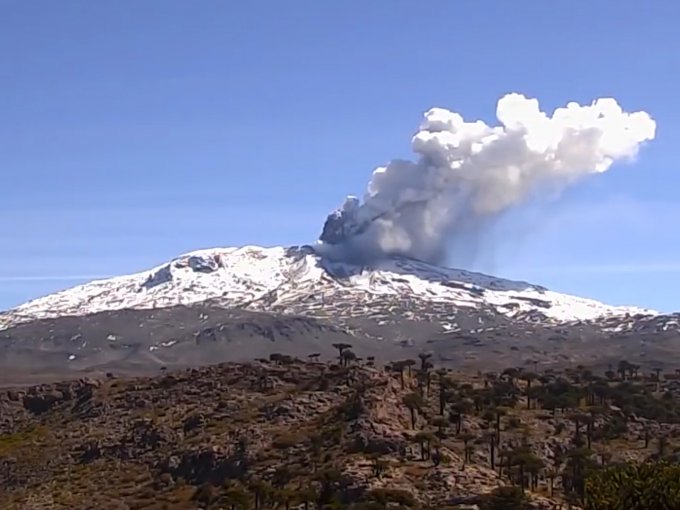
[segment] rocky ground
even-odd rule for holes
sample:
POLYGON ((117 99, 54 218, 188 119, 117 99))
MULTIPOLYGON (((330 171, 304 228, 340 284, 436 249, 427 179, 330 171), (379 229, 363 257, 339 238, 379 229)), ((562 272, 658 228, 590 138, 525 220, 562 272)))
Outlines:
POLYGON ((5 390, 0 393, 0 508, 113 509, 275 508, 372 505, 433 508, 485 508, 483 496, 499 486, 524 486, 531 508, 558 509, 575 497, 573 471, 575 467, 672 454, 680 430, 676 424, 677 386, 672 374, 655 379, 633 372, 609 373, 607 378, 596 378, 582 369, 540 375, 509 369, 503 374, 470 374, 432 367, 426 357, 384 369, 346 356, 340 361, 321 362, 274 355, 274 359, 170 372, 143 378, 102 377, 5 390), (639 408, 620 409, 619 388, 635 387, 639 408), (564 381, 575 400, 550 403, 549 392, 564 381), (639 397, 659 404, 639 406, 639 397))
POLYGON ((558 323, 506 317, 491 310, 437 307, 436 303, 375 298, 370 303, 370 312, 362 316, 361 310, 340 307, 320 316, 309 316, 306 303, 298 303, 297 315, 280 314, 275 308, 268 312, 227 309, 208 303, 147 310, 130 309, 30 321, 0 331, 0 387, 12 384, 31 384, 61 378, 100 376, 110 372, 120 376, 156 374, 161 367, 176 369, 222 362, 242 362, 280 352, 294 356, 304 356, 313 351, 332 357, 335 343, 351 343, 357 355, 385 362, 416 356, 421 352, 432 352, 436 365, 469 371, 501 369, 508 366, 553 369, 582 364, 602 370, 620 358, 638 359, 648 369, 661 368, 665 370, 680 366, 680 335, 677 330, 678 316, 648 316, 602 319, 597 323, 587 322, 558 323))

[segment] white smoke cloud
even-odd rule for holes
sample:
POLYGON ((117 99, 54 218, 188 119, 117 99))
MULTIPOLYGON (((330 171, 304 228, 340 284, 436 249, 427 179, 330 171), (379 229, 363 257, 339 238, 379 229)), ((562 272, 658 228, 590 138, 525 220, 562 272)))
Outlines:
POLYGON ((496 114, 500 125, 492 127, 481 121, 467 122, 457 113, 441 108, 434 108, 426 112, 419 130, 412 139, 412 149, 420 158, 416 161, 395 160, 374 171, 364 198, 348 197, 342 207, 328 217, 320 241, 320 249, 343 258, 373 259, 393 255, 402 255, 432 262, 441 262, 452 245, 454 250, 462 232, 473 233, 490 219, 538 195, 557 192, 589 175, 607 171, 616 161, 634 159, 641 144, 655 137, 656 124, 646 112, 625 113, 614 98, 601 98, 586 106, 572 102, 548 115, 540 110, 538 101, 513 92, 498 100, 496 114))

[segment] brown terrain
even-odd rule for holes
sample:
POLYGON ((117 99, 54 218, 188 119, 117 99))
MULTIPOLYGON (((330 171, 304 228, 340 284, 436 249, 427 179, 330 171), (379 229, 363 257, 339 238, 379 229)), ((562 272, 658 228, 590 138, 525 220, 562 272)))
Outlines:
POLYGON ((0 510, 11 509, 184 509, 363 508, 554 509, 581 506, 586 471, 621 461, 673 458, 680 435, 680 385, 675 373, 640 373, 640 367, 623 361, 605 374, 594 374, 582 367, 538 373, 512 367, 496 373, 465 373, 432 366, 428 355, 378 368, 371 359, 360 360, 342 343, 340 358, 322 363, 314 354, 304 361, 281 354, 248 363, 231 363, 136 378, 101 377, 1 390, 0 395, 0 510))

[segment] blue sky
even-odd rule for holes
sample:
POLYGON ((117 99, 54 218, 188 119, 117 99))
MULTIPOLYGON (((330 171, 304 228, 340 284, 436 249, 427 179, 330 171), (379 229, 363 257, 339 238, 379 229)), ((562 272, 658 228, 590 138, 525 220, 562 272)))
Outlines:
POLYGON ((572 189, 551 205, 531 205, 509 216, 496 228, 475 268, 618 304, 637 304, 667 311, 680 310, 680 184, 676 158, 680 136, 680 36, 676 35, 680 9, 677 2, 475 2, 431 1, 321 2, 317 0, 232 2, 141 1, 119 0, 113 2, 0 0, 0 309, 95 277, 139 271, 195 248, 248 244, 276 245, 312 242, 318 235, 325 215, 349 193, 362 194, 372 169, 392 158, 410 156, 409 141, 425 110, 438 105, 493 124, 496 99, 512 90, 537 98, 548 112, 572 100, 587 103, 600 96, 614 96, 626 110, 647 110, 657 122, 657 136, 634 164, 623 164, 572 189))

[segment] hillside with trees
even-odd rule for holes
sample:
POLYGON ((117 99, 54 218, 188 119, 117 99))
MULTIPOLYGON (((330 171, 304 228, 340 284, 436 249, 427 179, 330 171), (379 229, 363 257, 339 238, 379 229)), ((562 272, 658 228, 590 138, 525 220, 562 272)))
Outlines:
POLYGON ((600 374, 579 366, 559 371, 510 367, 498 372, 464 373, 434 366, 430 354, 377 367, 374 358, 360 359, 349 344, 336 344, 337 358, 325 360, 313 352, 304 361, 281 353, 246 364, 226 364, 174 372, 162 370, 156 377, 126 379, 113 376, 4 390, 0 394, 0 509, 50 508, 153 509, 335 509, 434 508, 491 510, 510 509, 662 510, 679 508, 680 485, 680 377, 677 373, 643 372, 638 365, 624 360, 600 374))

